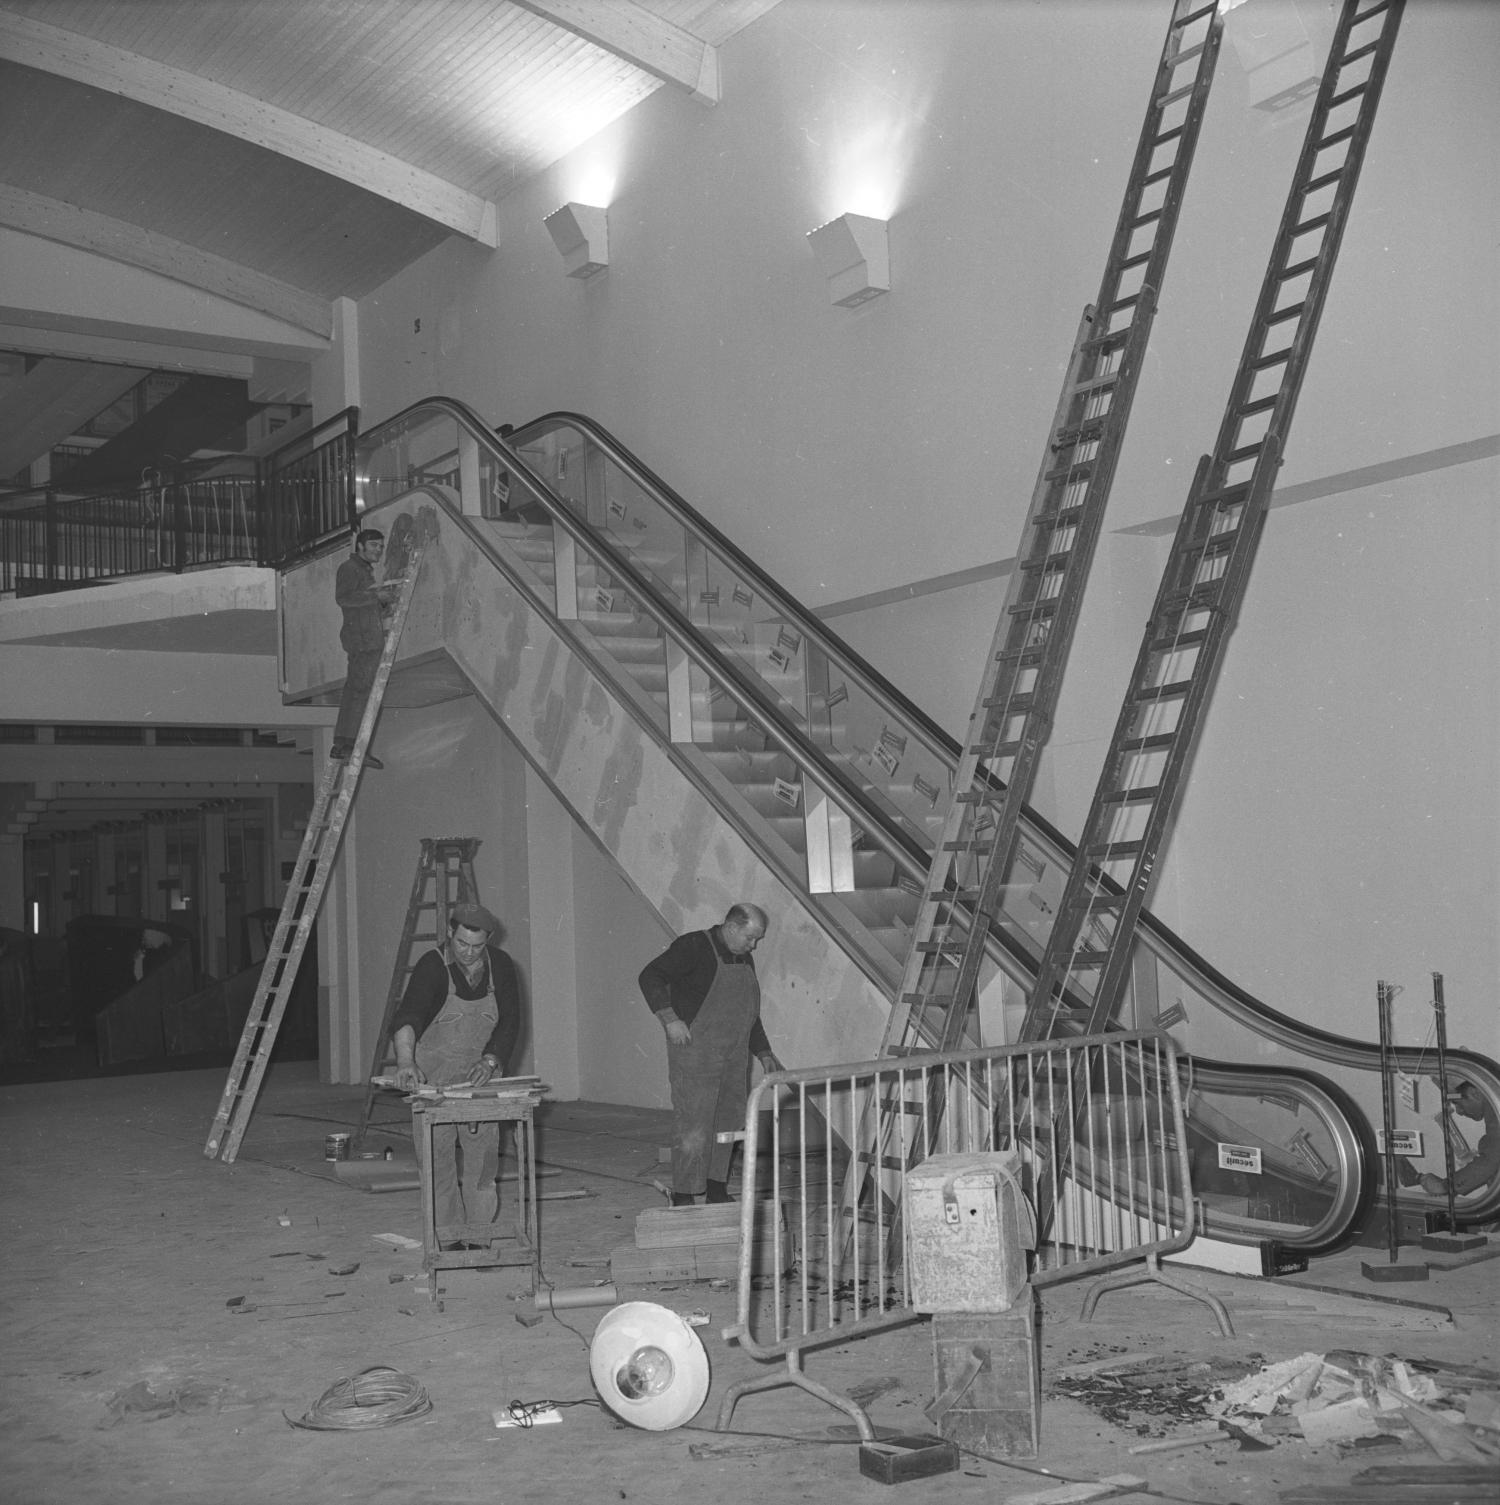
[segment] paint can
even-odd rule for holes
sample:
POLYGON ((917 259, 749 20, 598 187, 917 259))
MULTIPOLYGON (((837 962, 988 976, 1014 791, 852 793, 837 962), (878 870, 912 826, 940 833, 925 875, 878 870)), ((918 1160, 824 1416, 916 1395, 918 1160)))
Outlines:
POLYGON ((325 1159, 331 1162, 349 1159, 351 1137, 350 1133, 334 1133, 325 1136, 325 1159))

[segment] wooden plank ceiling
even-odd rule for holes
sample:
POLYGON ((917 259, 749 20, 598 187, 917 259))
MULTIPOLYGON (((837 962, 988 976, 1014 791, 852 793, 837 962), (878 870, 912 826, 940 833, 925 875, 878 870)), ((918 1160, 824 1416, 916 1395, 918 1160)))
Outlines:
POLYGON ((171 275, 323 334, 330 298, 362 296, 451 234, 492 245, 495 202, 663 86, 712 102, 717 98, 717 46, 774 5, 775 0, 148 0, 0 0, 0 224, 171 275))

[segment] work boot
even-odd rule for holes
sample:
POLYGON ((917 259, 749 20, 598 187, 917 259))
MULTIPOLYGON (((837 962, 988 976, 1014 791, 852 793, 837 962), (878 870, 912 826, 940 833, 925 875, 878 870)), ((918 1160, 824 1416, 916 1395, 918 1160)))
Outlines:
POLYGON ((734 1201, 728 1190, 726 1182, 709 1179, 706 1184, 705 1204, 709 1205, 730 1203, 734 1201))
POLYGON ((346 761, 352 756, 353 744, 346 741, 335 741, 330 748, 330 759, 337 761, 346 761))
POLYGON ((382 770, 384 766, 383 762, 371 753, 367 752, 363 760, 363 767, 375 770, 382 770))
POLYGON ((673 1191, 671 1195, 671 1206, 675 1208, 695 1205, 695 1194, 683 1193, 673 1191))

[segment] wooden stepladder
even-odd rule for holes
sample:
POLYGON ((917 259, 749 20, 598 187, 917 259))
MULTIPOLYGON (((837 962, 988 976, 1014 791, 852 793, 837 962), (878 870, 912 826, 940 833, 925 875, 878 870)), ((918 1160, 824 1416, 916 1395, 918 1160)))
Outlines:
POLYGON ((357 788, 418 579, 425 550, 437 530, 435 509, 428 505, 414 517, 403 513, 390 528, 383 581, 401 585, 387 627, 385 642, 354 745, 348 760, 330 760, 319 784, 306 831, 261 972, 260 978, 203 1153, 231 1164, 236 1158, 316 916, 319 910, 357 788))
MULTIPOLYGON (((460 903, 480 901, 472 862, 480 840, 472 837, 423 838, 407 911, 394 962, 389 990, 368 1076, 360 1115, 353 1139, 353 1148, 360 1148, 371 1125, 372 1108, 379 1089, 374 1079, 386 1074, 386 1067, 394 1064, 391 1027, 419 953, 418 944, 442 945, 448 935, 450 911, 460 903)), ((404 1106, 400 1122, 409 1123, 404 1106)))
POLYGON ((1242 605, 1368 145, 1405 0, 1345 0, 1214 450, 1202 458, 1182 514, 1038 974, 1022 1031, 1022 1040, 1097 1033, 1113 1026, 1129 975, 1135 932, 1182 790, 1230 634, 1242 605))

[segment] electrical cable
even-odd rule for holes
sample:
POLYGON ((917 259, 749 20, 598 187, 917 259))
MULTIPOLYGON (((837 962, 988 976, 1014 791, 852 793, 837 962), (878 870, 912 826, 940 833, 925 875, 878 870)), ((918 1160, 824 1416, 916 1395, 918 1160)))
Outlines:
POLYGON ((328 1388, 301 1418, 293 1418, 284 1411, 283 1415, 290 1425, 299 1429, 328 1431, 373 1429, 412 1419, 429 1413, 433 1408, 425 1388, 412 1377, 386 1366, 373 1366, 352 1377, 341 1378, 328 1388))

